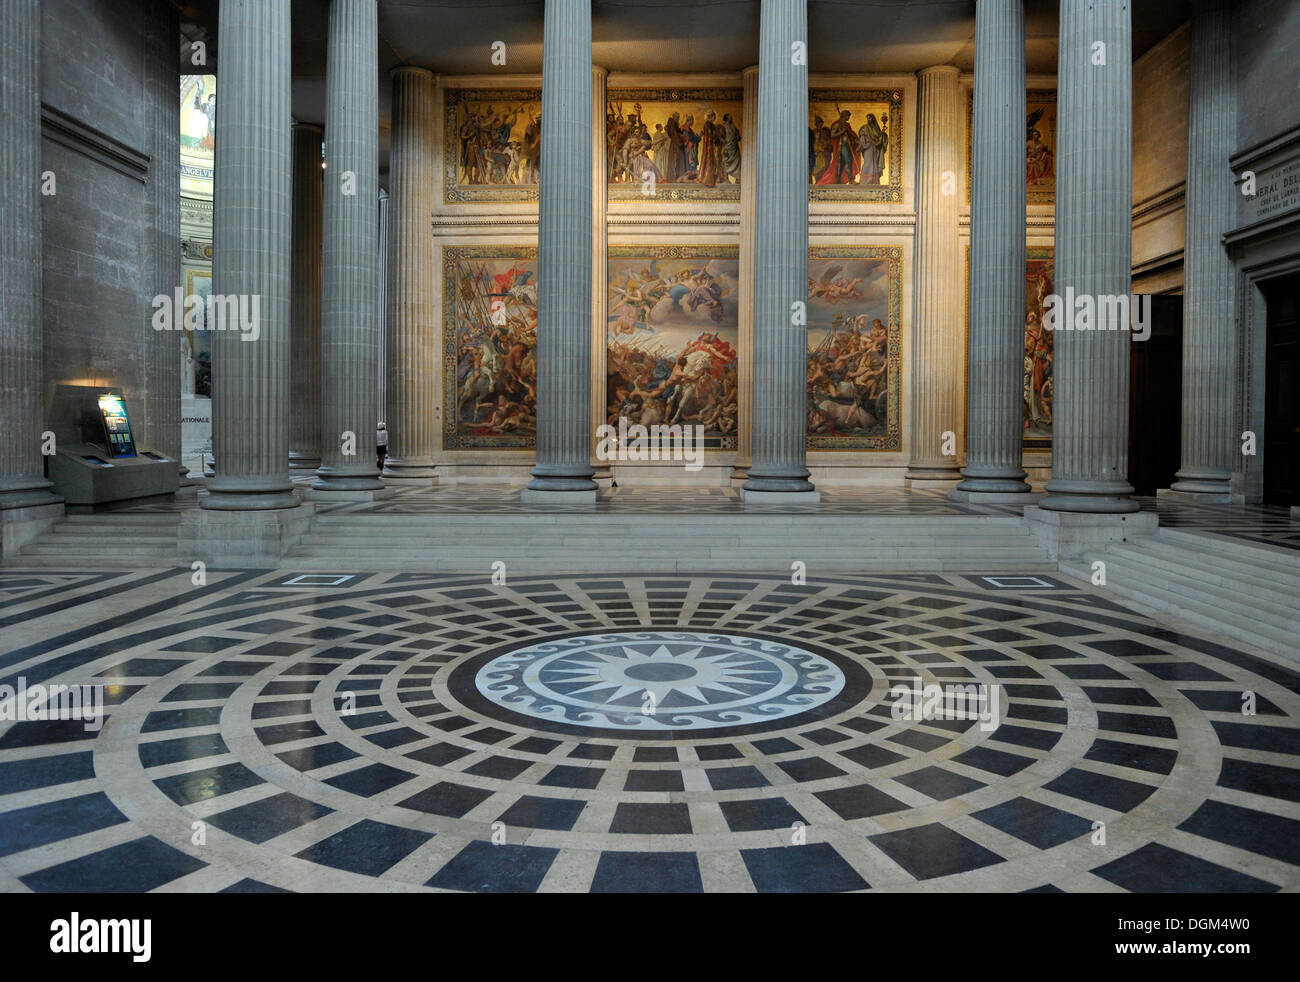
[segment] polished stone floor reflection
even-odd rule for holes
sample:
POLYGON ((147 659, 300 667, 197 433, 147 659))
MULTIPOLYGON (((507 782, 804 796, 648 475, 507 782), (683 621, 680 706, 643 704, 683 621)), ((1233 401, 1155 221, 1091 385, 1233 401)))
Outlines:
POLYGON ((846 576, 800 584, 765 575, 512 577, 506 584, 429 574, 265 571, 215 573, 197 587, 188 569, 124 573, 0 571, 0 683, 103 682, 109 719, 97 734, 78 722, 0 722, 0 888, 11 890, 849 891, 853 890, 1273 891, 1300 887, 1300 673, 1280 659, 1185 634, 1120 607, 1101 593, 1045 574, 846 576), (924 684, 998 686, 1003 700, 997 726, 970 719, 898 720, 891 688, 924 684))

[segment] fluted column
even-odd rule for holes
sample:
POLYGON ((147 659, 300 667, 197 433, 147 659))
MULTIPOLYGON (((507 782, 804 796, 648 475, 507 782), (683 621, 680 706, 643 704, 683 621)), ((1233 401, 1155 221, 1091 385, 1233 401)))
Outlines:
POLYGON ((379 321, 375 411, 377 420, 384 421, 387 401, 388 352, 388 315, 387 292, 391 250, 390 245, 389 200, 387 191, 381 188, 379 192, 379 244, 378 313, 379 321))
POLYGON ((58 503, 44 474, 41 446, 43 418, 41 294, 42 290, 40 193, 41 173, 40 76, 39 67, 41 10, 38 0, 17 0, 0 4, 0 340, 0 450, 0 510, 58 503))
POLYGON ((1024 10, 1022 0, 978 0, 976 11, 975 69, 973 99, 971 244, 970 248, 967 458, 962 480, 950 496, 962 500, 1007 500, 1006 495, 1027 495, 1030 490, 1022 464, 1023 353, 1025 322, 1024 282, 1026 261, 1026 179, 1024 150, 1026 107, 1024 10))
POLYGON ((905 476, 911 482, 955 481, 959 477, 958 456, 943 454, 944 431, 951 431, 955 438, 961 421, 962 323, 960 280, 954 273, 960 268, 959 215, 956 175, 960 172, 961 144, 963 137, 962 99, 957 68, 941 65, 918 72, 918 221, 914 275, 914 339, 912 359, 912 404, 909 466, 905 476))
MULTIPOLYGON (((591 434, 606 421, 607 410, 608 336, 607 320, 608 298, 607 176, 604 132, 608 71, 601 66, 592 66, 592 183, 591 324, 591 391, 597 395, 591 400, 591 434)), ((609 461, 593 460, 594 477, 600 487, 608 487, 612 482, 612 472, 609 461)))
POLYGON ((378 45, 377 0, 331 0, 327 61, 326 158, 322 276, 322 380, 325 396, 322 402, 322 462, 312 489, 333 492, 374 491, 382 488, 375 453, 375 395, 378 348, 378 45))
POLYGON ((732 482, 742 482, 747 479, 752 457, 753 326, 754 243, 756 207, 756 157, 754 144, 758 117, 758 65, 745 68, 743 75, 743 100, 741 131, 741 158, 739 240, 739 266, 740 288, 738 308, 737 451, 732 474, 732 482))
POLYGON ((388 371, 386 419, 390 443, 383 476, 388 480, 430 485, 435 475, 434 462, 435 418, 435 354, 438 341, 438 323, 432 297, 433 281, 438 273, 430 224, 436 187, 434 133, 434 74, 424 69, 403 65, 392 72, 389 210, 391 246, 387 291, 389 333, 386 348, 388 371))
POLYGON ((546 0, 543 51, 541 174, 539 188, 537 366, 537 462, 524 497, 528 501, 594 499, 596 486, 592 479, 589 422, 592 284, 592 85, 590 0, 546 0))
MULTIPOLYGON (((182 282, 181 258, 178 99, 179 73, 176 50, 179 40, 179 18, 175 6, 165 0, 154 0, 149 6, 146 105, 150 146, 149 207, 152 218, 146 260, 151 283, 146 288, 151 296, 172 296, 182 282)), ((183 336, 175 331, 150 332, 147 336, 146 366, 147 378, 146 430, 149 448, 173 460, 182 476, 189 471, 181 463, 180 396, 183 336)), ((151 304, 147 316, 153 316, 151 304)))
POLYGON ((763 0, 761 7, 758 91, 759 109, 754 149, 757 165, 754 257, 753 399, 752 462, 743 489, 746 502, 794 498, 812 502, 817 500, 806 465, 807 280, 808 258, 807 122, 808 72, 806 60, 807 22, 806 0, 763 0))
POLYGON ((1229 160, 1236 146, 1235 79, 1233 67, 1231 5, 1224 0, 1195 0, 1192 6, 1185 251, 1181 466, 1171 490, 1228 497, 1235 456, 1233 397, 1236 349, 1234 310, 1234 267, 1222 244, 1222 236, 1234 226, 1235 192, 1229 160))
MULTIPOLYGON (((1128 0, 1062 0, 1060 9, 1055 264, 1056 294, 1084 298, 1127 296, 1131 291, 1132 97, 1131 9, 1128 0)), ((1127 480, 1130 332, 1127 322, 1115 329, 1074 330, 1074 312, 1065 308, 1056 319, 1052 476, 1042 508, 1062 512, 1121 513, 1139 510, 1127 480)), ((1098 305, 1094 325, 1103 319, 1098 305)))
POLYGON ((317 125, 298 123, 293 126, 293 188, 291 298, 291 394, 292 410, 290 424, 289 465, 291 471, 314 471, 321 463, 321 362, 323 182, 322 155, 323 130, 317 125))
POLYGON ((217 471, 200 506, 215 510, 258 510, 296 507, 287 469, 289 402, 291 162, 290 74, 290 0, 245 0, 221 5, 219 27, 222 44, 222 102, 217 124, 215 168, 213 296, 243 307, 254 330, 213 329, 213 447, 217 471))

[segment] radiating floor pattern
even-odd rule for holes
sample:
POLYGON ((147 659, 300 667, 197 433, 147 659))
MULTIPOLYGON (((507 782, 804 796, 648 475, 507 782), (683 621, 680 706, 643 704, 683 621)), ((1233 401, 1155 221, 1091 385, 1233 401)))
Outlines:
POLYGON ((255 571, 214 574, 200 587, 188 569, 125 573, 0 571, 0 684, 100 681, 107 686, 109 719, 97 734, 78 722, 0 722, 0 889, 44 891, 452 890, 457 891, 1273 891, 1300 888, 1300 677, 1293 664, 1184 635, 1053 576, 900 575, 823 578, 801 585, 768 576, 587 576, 479 581, 440 575, 255 571), (927 683, 997 685, 1003 702, 1000 726, 967 719, 914 722, 894 718, 892 687, 927 683))

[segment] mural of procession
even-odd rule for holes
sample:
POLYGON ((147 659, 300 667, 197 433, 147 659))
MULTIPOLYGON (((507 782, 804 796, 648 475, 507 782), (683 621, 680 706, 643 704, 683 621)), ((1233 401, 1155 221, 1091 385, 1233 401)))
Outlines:
POLYGON ((705 446, 722 449, 735 448, 737 423, 738 262, 735 246, 680 247, 612 247, 608 267, 608 297, 606 422, 615 427, 623 417, 631 424, 704 426, 705 446))
POLYGON ((847 248, 814 248, 809 262, 807 403, 807 449, 812 450, 897 450, 902 446, 899 414, 901 346, 901 251, 896 247, 847 248))
POLYGON ((536 372, 537 289, 535 248, 445 247, 443 252, 444 285, 444 441, 444 449, 518 449, 534 447, 536 431, 536 372))
POLYGON ((811 200, 853 200, 898 202, 902 200, 903 97, 901 89, 859 90, 817 90, 810 91, 808 142, 808 179, 811 200))
POLYGON ((738 199, 742 156, 743 91, 739 89, 657 90, 612 90, 608 95, 605 125, 607 179, 612 199, 646 198, 647 182, 652 180, 656 199, 738 199))
POLYGON ((445 91, 444 154, 444 197, 447 202, 498 201, 535 201, 540 177, 541 107, 540 90, 471 90, 450 88, 445 91))

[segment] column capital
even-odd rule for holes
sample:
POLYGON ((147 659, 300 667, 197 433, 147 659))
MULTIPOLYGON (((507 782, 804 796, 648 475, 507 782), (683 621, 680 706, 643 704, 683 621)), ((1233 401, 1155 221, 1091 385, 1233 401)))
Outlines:
POLYGON ((742 75, 743 78, 747 79, 758 74, 759 70, 759 65, 755 64, 747 67, 743 70, 742 75))
POLYGON ((432 70, 412 65, 399 65, 390 70, 390 77, 394 78, 403 75, 412 75, 420 77, 425 77, 436 80, 435 74, 432 70))

